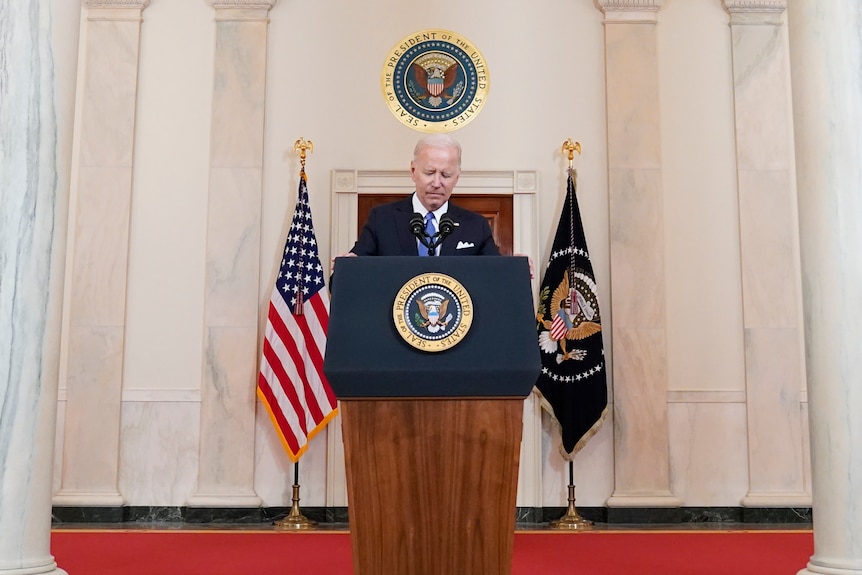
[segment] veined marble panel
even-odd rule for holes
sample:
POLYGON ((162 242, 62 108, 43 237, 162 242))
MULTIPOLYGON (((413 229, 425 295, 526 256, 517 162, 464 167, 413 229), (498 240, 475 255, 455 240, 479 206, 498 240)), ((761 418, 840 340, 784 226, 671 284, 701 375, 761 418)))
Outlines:
POLYGON ((801 330, 801 299, 799 290, 798 257, 796 246, 794 197, 788 171, 784 170, 768 171, 756 171, 740 170, 738 174, 739 184, 741 255, 743 290, 743 314, 745 327, 794 327, 801 330))
POLYGON ((799 393, 803 385, 802 329, 794 186, 792 166, 793 128, 791 117, 787 48, 784 28, 779 25, 780 11, 742 9, 737 1, 726 5, 731 14, 738 186, 748 429, 749 433, 749 490, 741 503, 750 507, 807 505, 811 497, 806 493, 801 414, 799 393), (767 102, 764 93, 772 96, 767 102))
POLYGON ((787 67, 786 46, 783 26, 733 26, 732 30, 734 74, 734 92, 736 120, 738 165, 740 169, 788 169, 792 162, 793 131, 788 88, 789 74, 787 67), (771 94, 768 103, 764 98, 764 94, 771 94))
POLYGON ((748 474, 746 409, 743 402, 709 402, 699 403, 674 403, 670 405, 668 414, 671 470, 671 491, 684 502, 686 507, 737 507, 748 490, 748 474))
POLYGON ((119 463, 117 459, 120 425, 118 407, 120 403, 124 327, 88 327, 71 327, 69 334, 69 363, 67 367, 67 379, 63 452, 62 494, 54 501, 58 504, 87 505, 121 504, 116 482, 119 463))
POLYGON ((663 191, 657 31, 654 19, 661 2, 602 0, 599 5, 606 13, 605 42, 608 145, 611 277, 612 281, 614 434, 615 488, 607 503, 609 507, 678 507, 679 501, 670 493, 669 472, 667 397, 668 375, 663 191), (638 20, 638 12, 649 14, 649 18, 638 20), (614 12, 622 17, 610 26, 614 12))
POLYGON ((793 328, 784 329, 750 328, 745 330, 745 341, 749 422, 749 465, 751 469, 751 493, 792 493, 798 495, 804 494, 803 447, 800 393, 803 386, 801 349, 798 330, 793 328))
POLYGON ((267 26, 266 22, 243 22, 219 21, 217 25, 213 97, 211 167, 262 167, 266 68, 266 38, 267 26))
POLYGON ((113 168, 81 168, 80 173, 80 188, 82 194, 77 211, 77 223, 74 230, 74 248, 69 316, 71 326, 120 326, 124 324, 125 313, 129 226, 129 205, 131 178, 131 167, 113 168), (121 211, 114 212, 110 209, 117 208, 121 211), (110 196, 111 201, 103 201, 110 196))
POLYGON ((196 492, 188 501, 189 506, 202 507, 258 506, 261 501, 254 492, 255 392, 258 364, 260 269, 260 244, 267 44, 266 7, 245 5, 248 10, 217 2, 215 8, 215 43, 210 144, 210 172, 206 255, 207 259, 204 322, 204 363, 201 399, 201 443, 196 492))
POLYGON ((261 173, 259 168, 214 168, 209 171, 211 175, 207 235, 207 254, 205 323, 209 326, 244 326, 257 327, 259 298, 261 190, 261 173))
POLYGON ((63 437, 64 453, 61 489, 54 501, 56 505, 119 505, 123 503, 118 491, 121 393, 122 385, 130 202, 133 158, 140 28, 140 5, 118 9, 93 1, 81 34, 86 40, 81 46, 78 94, 80 102, 76 119, 71 197, 74 203, 70 229, 71 269, 66 272, 72 277, 67 286, 68 318, 66 328, 67 347, 65 425, 63 437))
POLYGON ((666 336, 663 328, 627 328, 622 326, 613 328, 615 345, 614 350, 614 417, 616 474, 615 478, 616 490, 626 495, 652 497, 669 495, 669 470, 667 464, 667 435, 668 425, 666 345, 666 336))
POLYGON ((127 236, 127 228, 85 227, 77 227, 75 234, 75 246, 74 265, 71 271, 73 286, 69 299, 69 313, 71 327, 117 327, 124 325, 125 307, 125 284, 127 268, 127 244, 124 240, 127 236))
POLYGON ((123 403, 120 455, 119 487, 127 506, 181 506, 185 504, 189 494, 193 492, 197 475, 199 434, 200 430, 199 414, 200 404, 195 402, 163 402, 149 401, 143 402, 129 401, 123 403))
POLYGON ((128 227, 130 218, 132 171, 130 166, 91 166, 79 168, 78 173, 77 200, 79 206, 76 212, 75 224, 81 228, 103 227, 108 229, 128 227))
POLYGON ((63 392, 62 397, 58 397, 56 424, 55 427, 54 450, 52 473, 52 494, 58 492, 61 486, 62 479, 64 440, 65 416, 65 409, 66 405, 65 396, 63 392))
POLYGON ((205 334, 204 380, 202 386, 199 478, 197 484, 197 494, 193 502, 197 506, 229 506, 229 499, 234 498, 240 501, 256 497, 251 492, 254 474, 255 390, 257 374, 257 327, 209 327, 205 334), (206 497, 222 497, 223 501, 206 503, 206 497))
POLYGON ((608 164, 611 169, 628 168, 660 168, 661 160, 660 123, 658 92, 657 48, 655 38, 655 26, 651 24, 640 25, 628 24, 617 26, 607 26, 605 31, 607 72, 606 87, 608 115, 608 164))
POLYGON ((88 21, 83 94, 84 103, 81 108, 80 131, 87 136, 80 140, 80 166, 122 166, 131 167, 133 151, 140 28, 140 21, 100 21, 88 21))
POLYGON ((640 170, 611 168, 609 181, 610 187, 610 221, 611 263, 613 322, 614 326, 651 328, 664 325, 666 320, 663 207, 661 173, 657 170, 640 170))

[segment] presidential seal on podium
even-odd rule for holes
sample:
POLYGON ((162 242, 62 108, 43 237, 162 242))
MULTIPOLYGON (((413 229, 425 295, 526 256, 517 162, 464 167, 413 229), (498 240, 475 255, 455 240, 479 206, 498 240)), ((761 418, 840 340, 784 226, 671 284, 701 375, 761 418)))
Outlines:
POLYGON ((464 126, 474 119, 485 105, 489 87, 489 77, 485 59, 473 43, 462 36, 448 30, 432 29, 418 32, 404 38, 389 52, 383 67, 381 81, 386 104, 398 121, 412 129, 424 132, 449 132, 464 126))
POLYGON ((408 344, 419 350, 430 352, 439 352, 450 348, 460 343, 471 327, 473 315, 472 300, 466 289, 455 279, 447 275, 435 273, 427 273, 412 278, 399 290, 393 305, 393 319, 397 332, 408 344))

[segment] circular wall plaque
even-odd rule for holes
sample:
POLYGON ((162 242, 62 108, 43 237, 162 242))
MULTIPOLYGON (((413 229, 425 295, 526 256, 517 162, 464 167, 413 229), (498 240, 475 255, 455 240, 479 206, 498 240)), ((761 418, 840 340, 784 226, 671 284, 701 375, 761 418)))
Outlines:
POLYGON ((449 132, 464 126, 476 117, 486 102, 489 86, 489 78, 485 59, 476 47, 466 38, 448 30, 432 29, 414 33, 400 41, 389 53, 384 64, 381 81, 385 100, 391 112, 403 124, 415 130, 426 132, 449 132))

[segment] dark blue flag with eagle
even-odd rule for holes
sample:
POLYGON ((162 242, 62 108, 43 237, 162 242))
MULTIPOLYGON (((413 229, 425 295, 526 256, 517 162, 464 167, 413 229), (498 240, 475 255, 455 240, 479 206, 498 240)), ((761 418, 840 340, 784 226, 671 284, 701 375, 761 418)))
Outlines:
POLYGON ((596 285, 576 196, 573 170, 569 169, 567 195, 557 229, 547 267, 541 285, 537 315, 538 342, 541 350, 542 370, 535 385, 544 406, 560 426, 562 439, 562 456, 569 461, 598 430, 607 413, 607 386, 601 327, 601 318, 596 285))

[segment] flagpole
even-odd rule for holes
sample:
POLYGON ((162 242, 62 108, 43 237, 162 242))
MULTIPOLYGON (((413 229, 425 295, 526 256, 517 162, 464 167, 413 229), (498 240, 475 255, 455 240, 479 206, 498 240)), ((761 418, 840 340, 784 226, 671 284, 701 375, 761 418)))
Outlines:
MULTIPOLYGON (((575 315, 576 302, 575 297, 576 291, 574 279, 574 274, 576 257, 575 240, 574 218, 570 215, 570 243, 571 251, 570 256, 571 264, 568 271, 570 291, 569 298, 569 308, 571 313, 575 315)), ((574 142, 572 138, 568 138, 562 145, 562 151, 567 153, 569 165, 568 170, 569 177, 576 182, 576 172, 573 165, 574 161, 574 151, 581 155, 581 146, 579 142, 574 142)), ((571 198, 567 203, 571 206, 575 205, 576 198, 571 198)))
MULTIPOLYGON (((575 505, 574 467, 573 459, 568 462, 569 477, 568 492, 568 506, 566 514, 558 520, 550 522, 550 527, 556 529, 579 530, 587 530, 592 529, 593 523, 582 518, 577 511, 575 505)), ((569 164, 568 168, 570 176, 574 177, 574 152, 581 154, 581 146, 579 142, 575 142, 572 138, 568 138, 562 145, 561 151, 567 154, 569 164)), ((570 280, 569 284, 571 293, 569 297, 570 306, 574 305, 574 282, 570 280)), ((568 272, 571 273, 574 264, 575 250, 572 249, 572 264, 568 272)), ((571 242, 574 243, 573 237, 571 242)))
MULTIPOLYGON (((300 489, 299 478, 299 463, 297 460, 294 465, 294 481, 292 487, 292 504, 290 513, 283 519, 274 523, 277 530, 300 530, 309 529, 316 525, 316 522, 305 517, 301 511, 299 504, 300 499, 299 494, 300 489)), ((305 179, 305 173, 306 155, 307 151, 313 151, 313 143, 309 140, 307 141, 303 138, 299 138, 294 145, 294 151, 300 155, 301 171, 300 177, 305 179)), ((296 302, 294 306, 293 313, 297 315, 302 315, 303 302, 301 285, 298 284, 296 296, 296 302)))
MULTIPOLYGON (((300 177, 302 180, 307 181, 307 177, 305 171, 306 158, 307 152, 313 152, 313 143, 301 137, 294 143, 294 151, 300 155, 300 162, 301 166, 300 177)), ((297 285, 295 294, 295 301, 293 313, 296 315, 303 315, 303 288, 302 284, 303 280, 301 274, 297 279, 297 285)))

